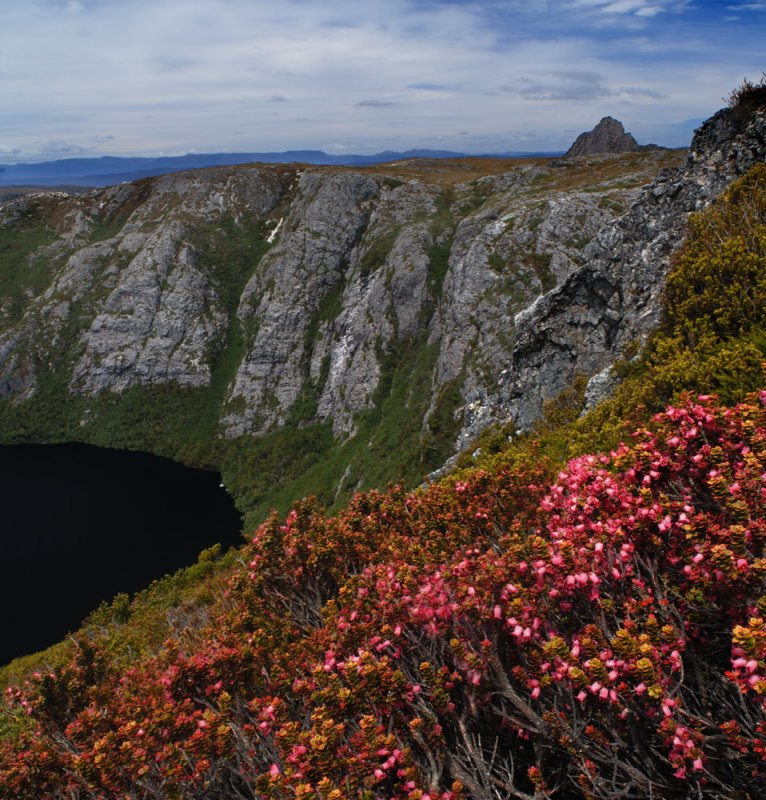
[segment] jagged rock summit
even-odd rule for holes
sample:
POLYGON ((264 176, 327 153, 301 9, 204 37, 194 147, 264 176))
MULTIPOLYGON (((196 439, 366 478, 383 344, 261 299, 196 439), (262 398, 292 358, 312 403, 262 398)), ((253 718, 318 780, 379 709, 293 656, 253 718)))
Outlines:
POLYGON ((593 130, 580 134, 567 152, 566 157, 609 153, 616 154, 638 151, 642 149, 630 133, 626 133, 621 122, 608 116, 603 118, 593 130))

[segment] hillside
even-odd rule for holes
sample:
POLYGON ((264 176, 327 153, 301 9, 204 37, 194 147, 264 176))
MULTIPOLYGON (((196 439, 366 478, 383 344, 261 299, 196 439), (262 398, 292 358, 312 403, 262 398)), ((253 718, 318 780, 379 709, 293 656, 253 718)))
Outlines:
POLYGON ((294 499, 312 491, 326 504, 339 503, 353 491, 399 479, 414 484, 467 444, 490 423, 511 420, 524 431, 577 375, 597 376, 656 326, 658 303, 671 252, 681 241, 687 217, 766 154, 763 114, 759 111, 744 125, 727 109, 700 128, 684 163, 681 153, 651 152, 560 161, 417 160, 362 170, 262 165, 180 173, 71 197, 47 194, 27 196, 1 205, 0 432, 5 442, 78 440, 157 452, 192 464, 217 466, 252 526, 275 504, 285 512, 294 499))
POLYGON ((3 271, 0 308, 0 430, 4 441, 75 440, 154 451, 193 464, 216 465, 253 525, 276 503, 286 511, 290 501, 311 491, 328 504, 360 488, 383 485, 391 479, 420 480, 494 419, 517 413, 524 424, 539 413, 541 400, 557 394, 576 370, 606 367, 620 347, 582 354, 591 361, 558 372, 517 412, 498 394, 526 326, 519 315, 582 268, 600 230, 647 192, 640 189, 661 167, 676 164, 684 156, 676 153, 587 159, 574 166, 535 161, 415 161, 364 170, 253 166, 184 173, 71 197, 45 194, 18 199, 0 207, 3 271))
POLYGON ((766 165, 758 164, 690 222, 689 237, 674 257, 655 327, 640 357, 616 365, 623 380, 614 396, 583 417, 584 393, 576 385, 549 404, 533 431, 521 436, 485 435, 483 446, 452 478, 411 493, 398 488, 356 495, 338 515, 327 517, 310 499, 300 503, 283 519, 275 514, 259 527, 241 559, 207 586, 208 597, 178 614, 169 640, 137 657, 137 636, 146 634, 139 604, 129 610, 103 609, 57 664, 30 674, 20 687, 10 688, 0 724, 0 787, 12 798, 268 798, 442 800, 469 798, 705 798, 755 800, 766 792, 766 620, 766 391, 747 392, 763 384, 766 347, 766 165), (683 393, 702 386, 719 391, 723 398, 683 393), (676 404, 652 416, 664 393, 676 404))
MULTIPOLYGON (((426 159, 470 158, 467 154, 453 151, 418 149, 403 152, 387 151, 370 155, 326 153, 320 150, 293 150, 280 152, 214 153, 197 153, 171 157, 121 157, 107 156, 87 158, 68 158, 44 162, 11 164, 0 167, 0 187, 21 186, 54 187, 58 184, 68 184, 75 187, 99 187, 151 177, 196 169, 244 164, 261 163, 350 166, 360 167, 406 159, 426 159)), ((556 155, 556 153, 506 153, 497 155, 498 158, 522 158, 532 156, 556 155)))
POLYGON ((206 552, 193 568, 94 611, 75 639, 3 671, 11 685, 0 718, 0 790, 12 798, 394 798, 604 798, 760 797, 766 789, 764 753, 766 425, 763 365, 766 348, 766 114, 761 103, 735 103, 701 126, 688 153, 647 152, 559 161, 418 161, 361 169, 246 166, 172 175, 80 195, 32 194, 0 204, 0 434, 4 441, 77 440, 140 449, 219 468, 251 527, 272 513, 241 553, 206 552), (470 442, 449 479, 419 490, 361 491, 397 478, 410 487, 470 442))

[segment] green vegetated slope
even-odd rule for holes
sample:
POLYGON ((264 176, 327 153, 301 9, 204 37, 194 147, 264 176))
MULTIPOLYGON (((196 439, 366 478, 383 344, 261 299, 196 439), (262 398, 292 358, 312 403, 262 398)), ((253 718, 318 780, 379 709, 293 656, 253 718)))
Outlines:
MULTIPOLYGON (((766 396, 764 381, 766 282, 766 167, 759 166, 734 184, 715 205, 695 217, 668 280, 662 325, 638 359, 627 353, 616 397, 581 419, 581 387, 575 386, 552 404, 535 432, 509 440, 505 430, 485 434, 480 455, 464 461, 461 472, 427 489, 361 493, 330 518, 308 500, 284 517, 271 516, 226 574, 208 575, 204 602, 177 612, 173 634, 162 647, 137 654, 146 618, 123 597, 102 610, 58 661, 9 691, 0 722, 0 785, 9 798, 98 798, 392 798, 414 800, 477 798, 759 798, 766 792, 766 396)), ((196 566, 202 578, 215 552, 196 566)))
MULTIPOLYGON (((434 198, 434 212, 416 212, 407 225, 425 224, 434 241, 428 252, 427 296, 414 334, 398 338, 394 312, 388 313, 396 335, 378 345, 380 380, 368 408, 356 417, 353 435, 332 435, 332 421, 317 418, 317 403, 327 378, 328 356, 315 379, 308 375, 309 358, 324 325, 332 325, 342 308, 343 276, 322 299, 306 330, 304 389, 280 426, 262 436, 224 437, 220 417, 239 401, 227 396, 239 365, 258 332, 251 320, 243 324, 236 313, 244 287, 260 271, 276 220, 289 213, 298 172, 294 167, 265 168, 264 179, 280 183, 281 199, 268 211, 256 216, 243 200, 211 219, 209 210, 188 209, 186 196, 150 179, 126 188, 67 202, 41 198, 27 202, 17 219, 1 228, 0 323, 20 339, 11 354, 10 392, 0 400, 0 436, 4 442, 75 441, 154 452, 196 466, 217 468, 244 515, 246 529, 262 521, 273 506, 285 513, 294 500, 310 492, 335 509, 355 490, 383 485, 391 479, 414 485, 451 455, 462 401, 457 379, 436 388, 433 371, 438 353, 428 326, 442 294, 451 245, 458 225, 477 211, 491 215, 504 213, 509 202, 518 210, 520 231, 530 238, 545 211, 546 197, 577 189, 604 194, 599 206, 619 212, 620 186, 639 187, 663 165, 679 162, 676 152, 605 159, 550 170, 504 194, 481 181, 503 171, 542 168, 544 162, 462 160, 455 163, 412 162, 401 166, 401 179, 378 167, 366 171, 379 182, 380 192, 398 190, 405 180, 418 181, 434 198), (121 391, 81 392, 73 382, 73 372, 83 353, 83 339, 114 287, 115 275, 125 272, 133 251, 122 246, 125 231, 153 235, 171 223, 183 228, 178 240, 194 250, 196 263, 225 315, 224 332, 206 351, 210 382, 190 389, 172 380, 152 385, 136 382, 121 391), (89 248, 85 269, 73 284, 57 284, 67 259, 89 248), (70 238, 71 219, 78 208, 86 219, 85 232, 70 238), (56 324, 57 314, 66 314, 61 325, 56 324)), ((507 284, 511 314, 552 286, 550 270, 533 250, 490 257, 507 284)), ((360 273, 380 272, 403 226, 395 219, 379 224, 380 236, 361 242, 360 273)), ((568 244, 575 253, 587 244, 585 240, 568 244)))
MULTIPOLYGON (((188 389, 171 382, 155 386, 132 386, 120 393, 104 392, 94 397, 72 394, 68 389, 82 317, 74 313, 45 364, 35 357, 38 378, 32 396, 20 401, 10 398, 0 402, 0 428, 4 442, 85 441, 96 445, 146 450, 196 466, 219 469, 250 529, 275 506, 286 512, 291 502, 308 493, 317 494, 329 507, 348 497, 354 488, 380 486, 396 478, 415 484, 450 455, 459 422, 453 414, 461 399, 452 386, 445 386, 432 405, 432 374, 438 347, 427 342, 427 332, 380 351, 381 377, 370 410, 359 415, 354 436, 338 440, 332 433, 332 422, 316 421, 316 405, 322 378, 313 387, 309 380, 284 425, 264 436, 223 437, 219 420, 229 386, 244 352, 245 333, 236 318, 238 296, 268 246, 260 229, 251 231, 230 221, 206 227, 196 225, 190 238, 203 254, 203 268, 218 281, 230 317, 226 339, 212 356, 210 385, 188 389), (424 428, 423 421, 430 408, 429 424, 424 428), (210 254, 210 265, 204 263, 205 254, 210 254)), ((9 257, 26 264, 34 256, 31 244, 52 231, 25 228, 9 232, 9 257)), ((436 248, 433 256, 434 288, 445 270, 445 256, 436 248)), ((13 314, 15 295, 5 305, 13 314)), ((12 270, 5 271, 8 282, 14 278, 12 270)))
MULTIPOLYGON (((262 437, 223 438, 219 420, 229 387, 252 332, 243 330, 236 315, 240 294, 270 246, 263 223, 246 224, 228 217, 212 223, 190 223, 186 238, 199 254, 199 268, 208 277, 229 316, 225 337, 210 354, 211 379, 208 385, 189 389, 172 382, 154 386, 134 385, 119 393, 105 391, 95 396, 71 393, 69 385, 82 331, 92 316, 90 309, 106 290, 97 285, 73 304, 67 323, 52 345, 45 341, 45 353, 25 352, 21 355, 35 366, 36 379, 31 396, 20 399, 9 397, 0 403, 0 428, 4 442, 80 440, 106 446, 148 450, 194 465, 218 468, 251 526, 264 518, 274 504, 286 511, 289 503, 311 489, 331 505, 336 497, 347 497, 351 487, 379 485, 399 476, 411 482, 419 480, 448 456, 456 422, 440 412, 442 401, 437 401, 432 432, 421 428, 432 394, 430 380, 436 352, 424 335, 381 353, 382 375, 373 410, 360 418, 353 441, 341 443, 332 436, 330 423, 316 422, 316 401, 322 378, 313 387, 307 379, 305 391, 281 429, 262 437), (354 473, 344 486, 341 479, 348 464, 354 464, 354 473), (381 457, 395 452, 401 456, 393 461, 381 457)), ((57 235, 42 213, 33 213, 15 224, 3 227, 0 247, 2 322, 7 326, 17 322, 31 299, 47 289, 56 270, 72 251, 62 247, 53 255, 39 248, 56 240, 57 235)), ((89 235, 92 243, 108 239, 120 231, 127 215, 120 213, 95 224, 89 235)), ((339 309, 326 298, 316 320, 332 319, 339 309)), ((434 270, 443 276, 444 264, 434 256, 434 270)))
MULTIPOLYGON (((559 167, 528 182, 514 179, 510 193, 493 188, 494 175, 522 175, 525 169, 542 170, 547 162, 468 159, 457 162, 410 162, 399 167, 401 177, 392 177, 387 166, 369 169, 384 192, 400 189, 406 181, 415 181, 434 197, 433 210, 414 213, 412 224, 425 226, 434 243, 428 248, 427 296, 414 335, 380 343, 377 354, 382 373, 369 408, 356 416, 354 435, 333 436, 331 421, 317 420, 317 401, 327 377, 327 358, 315 381, 306 376, 303 391, 280 428, 261 436, 223 437, 220 419, 235 372, 257 331, 239 320, 236 310, 245 285, 262 267, 277 220, 288 214, 298 173, 294 167, 270 167, 262 174, 280 186, 277 205, 259 215, 240 198, 212 219, 187 200, 194 177, 144 181, 71 200, 43 195, 18 204, 15 218, 2 227, 0 313, 3 331, 20 330, 21 342, 14 353, 17 368, 3 370, 14 381, 32 377, 27 391, 0 398, 0 436, 4 442, 83 441, 98 445, 151 451, 193 465, 218 469, 243 514, 248 535, 274 506, 284 514, 298 498, 312 493, 326 508, 339 509, 355 490, 383 487, 392 479, 413 487, 452 454, 462 401, 457 378, 436 389, 433 384, 438 345, 429 339, 429 324, 442 293, 456 227, 477 212, 495 217, 514 205, 518 230, 534 235, 549 198, 578 188, 603 194, 598 206, 617 203, 621 195, 614 182, 637 187, 649 180, 660 166, 679 163, 678 152, 645 157, 603 158, 559 167), (197 267, 213 289, 227 318, 223 334, 209 350, 210 382, 192 389, 172 382, 151 386, 134 384, 121 392, 103 391, 94 396, 71 392, 72 373, 82 353, 82 338, 113 289, 115 275, 125 271, 135 251, 119 246, 125 233, 153 235, 170 221, 183 227, 179 241, 194 250, 197 267), (87 250, 75 283, 60 284, 69 258, 87 250), (39 308, 65 309, 66 321, 51 334, 49 320, 39 308), (73 239, 75 211, 85 219, 73 239)), ((197 591, 196 572, 166 578, 134 600, 131 615, 142 623, 122 629, 112 648, 127 653, 142 652, 160 644, 169 616, 203 604, 208 590, 197 591)), ((532 258, 531 245, 517 253, 491 254, 508 285, 510 312, 518 310, 550 284, 550 274, 532 258)), ((362 266, 370 275, 381 270, 402 225, 395 219, 377 228, 384 233, 363 243, 362 266)), ((334 322, 342 306, 342 279, 322 300, 306 329, 306 350, 311 351, 323 326, 334 322)), ((209 561, 203 572, 226 570, 234 555, 227 562, 209 561)), ((220 177, 215 171, 205 178, 215 188, 220 177)), ((95 615, 100 626, 107 611, 95 615)), ((28 659, 11 668, 18 672, 28 659)))
MULTIPOLYGON (((86 297, 77 301, 66 326, 51 349, 46 352, 46 363, 35 353, 24 354, 34 363, 38 377, 31 397, 20 400, 10 397, 0 404, 0 428, 5 442, 86 441, 97 445, 146 450, 203 466, 211 465, 211 448, 224 395, 237 363, 241 348, 236 325, 212 356, 210 385, 197 389, 184 389, 173 383, 156 386, 132 386, 122 393, 104 392, 94 397, 74 394, 68 390, 73 366, 79 351, 79 335, 93 313, 90 309, 107 290, 97 285, 86 297)), ((231 317, 235 314, 239 293, 267 248, 262 227, 236 224, 229 218, 218 221, 215 226, 196 224, 189 238, 199 248, 204 270, 223 299, 231 317), (205 263, 205 255, 211 252, 217 256, 214 263, 205 263)), ((91 233, 91 241, 109 238, 124 225, 125 219, 116 218, 96 225, 91 233)), ((28 221, 20 227, 12 226, 4 229, 4 234, 26 242, 28 221)), ((25 263, 46 262, 46 254, 27 250, 18 256, 25 263)), ((58 256, 59 264, 69 252, 58 256)))

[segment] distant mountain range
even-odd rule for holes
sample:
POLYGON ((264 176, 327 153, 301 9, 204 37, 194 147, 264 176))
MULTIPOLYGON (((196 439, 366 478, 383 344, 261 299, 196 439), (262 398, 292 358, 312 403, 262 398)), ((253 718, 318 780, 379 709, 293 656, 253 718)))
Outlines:
MULTIPOLYGON (((271 163, 303 163, 312 165, 365 166, 412 158, 464 158, 477 156, 459 152, 422 149, 414 149, 403 152, 386 151, 372 155, 329 154, 319 150, 303 150, 263 153, 229 153, 191 154, 175 157, 138 158, 126 157, 74 158, 35 163, 19 163, 0 167, 0 186, 14 186, 27 185, 44 186, 71 185, 100 187, 185 170, 256 162, 271 163)), ((508 158, 560 156, 562 151, 552 152, 511 152, 483 155, 478 157, 508 158)))

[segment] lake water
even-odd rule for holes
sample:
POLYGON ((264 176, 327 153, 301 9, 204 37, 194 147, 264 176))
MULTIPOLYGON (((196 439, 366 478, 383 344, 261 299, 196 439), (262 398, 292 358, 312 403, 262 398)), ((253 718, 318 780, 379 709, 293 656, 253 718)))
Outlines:
POLYGON ((148 454, 106 449, 77 444, 0 446, 0 663, 49 646, 76 629, 87 614, 119 592, 131 593, 147 587, 152 580, 193 563, 201 550, 220 542, 224 548, 242 543, 241 518, 215 473, 191 469, 172 461, 148 454))

